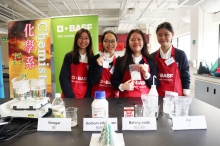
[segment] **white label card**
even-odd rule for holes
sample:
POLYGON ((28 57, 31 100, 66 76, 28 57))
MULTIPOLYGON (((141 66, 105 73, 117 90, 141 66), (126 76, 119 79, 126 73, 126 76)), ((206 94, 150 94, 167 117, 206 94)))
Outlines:
MULTIPOLYGON (((105 122, 106 122, 107 118, 83 118, 83 131, 101 131, 105 122)), ((109 118, 110 122, 111 120, 111 124, 116 132, 117 130, 118 132, 117 118, 109 118)))
POLYGON ((71 131, 71 118, 39 118, 38 121, 38 125, 37 130, 40 131, 71 131))
POLYGON ((197 129, 207 129, 206 119, 205 116, 190 116, 186 117, 172 117, 173 125, 172 129, 175 130, 182 130, 197 129))
POLYGON ((107 61, 103 61, 103 68, 109 68, 109 62, 107 61))
POLYGON ((167 66, 168 66, 176 61, 173 59, 173 57, 170 58, 165 61, 165 62, 167 66))
POLYGON ((122 117, 122 130, 157 130, 156 117, 136 117, 130 118, 126 117, 122 117))
POLYGON ((141 80, 141 75, 139 71, 131 71, 130 73, 131 75, 131 79, 134 80, 141 80))

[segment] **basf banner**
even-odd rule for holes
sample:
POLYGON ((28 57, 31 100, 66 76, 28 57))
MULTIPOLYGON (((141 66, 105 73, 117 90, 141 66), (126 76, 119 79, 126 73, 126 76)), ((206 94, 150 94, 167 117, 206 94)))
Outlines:
POLYGON ((79 29, 84 28, 89 30, 92 36, 93 48, 94 54, 98 54, 98 15, 87 15, 83 16, 76 16, 62 17, 52 18, 52 30, 53 36, 54 56, 55 74, 56 88, 56 92, 62 93, 59 81, 59 76, 64 57, 66 53, 71 51, 73 47, 74 37, 76 33, 79 29))
POLYGON ((11 84, 12 79, 19 76, 27 79, 38 78, 45 78, 46 80, 47 89, 46 90, 50 97, 52 93, 51 78, 51 47, 50 49, 51 43, 50 39, 51 31, 51 19, 40 19, 38 20, 13 21, 8 22, 8 36, 9 58, 9 70, 10 78, 9 76, 10 88, 10 97, 14 97, 13 96, 12 82, 11 84))

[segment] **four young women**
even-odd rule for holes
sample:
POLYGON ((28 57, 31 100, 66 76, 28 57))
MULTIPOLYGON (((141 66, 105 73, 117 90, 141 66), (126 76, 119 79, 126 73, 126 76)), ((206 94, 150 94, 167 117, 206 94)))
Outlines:
POLYGON ((157 89, 160 97, 164 96, 166 91, 178 92, 179 95, 189 95, 189 87, 190 83, 189 66, 186 55, 183 51, 173 47, 172 44, 172 39, 174 35, 173 29, 171 24, 167 22, 164 22, 157 27, 156 32, 158 41, 161 46, 158 50, 150 55, 147 48, 147 44, 144 33, 138 29, 134 29, 129 32, 126 42, 126 48, 124 56, 118 57, 114 52, 117 45, 117 35, 111 31, 104 32, 101 39, 103 49, 101 53, 93 57, 92 46, 92 40, 91 35, 87 29, 80 29, 76 34, 73 49, 72 51, 66 54, 60 73, 60 84, 64 97, 77 98, 90 97, 94 97, 94 92, 98 90, 105 90, 107 98, 112 97, 112 98, 119 97, 141 97, 141 94, 148 94, 151 86, 154 82, 158 88, 157 89), (129 70, 129 65, 134 65, 138 67, 140 72, 137 74, 140 78, 132 80, 131 73, 129 70))

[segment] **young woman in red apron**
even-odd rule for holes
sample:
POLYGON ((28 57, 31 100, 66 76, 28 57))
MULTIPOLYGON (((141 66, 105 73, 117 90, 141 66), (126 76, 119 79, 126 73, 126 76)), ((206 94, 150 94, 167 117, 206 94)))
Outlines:
POLYGON ((88 75, 88 64, 91 60, 94 55, 93 56, 92 45, 92 38, 90 32, 86 29, 81 29, 76 33, 73 48, 73 50, 65 55, 64 61, 61 69, 59 78, 62 91, 63 92, 62 97, 71 98, 80 98, 89 97, 90 89, 90 88, 87 81, 88 75))
POLYGON ((117 55, 114 54, 114 52, 117 46, 117 36, 114 32, 110 31, 107 31, 103 33, 101 40, 103 49, 101 53, 94 56, 90 64, 89 65, 90 67, 89 72, 89 76, 88 81, 90 85, 91 83, 92 88, 91 93, 91 97, 95 97, 94 96, 95 91, 100 90, 102 90, 106 92, 106 97, 109 98, 117 98, 119 95, 119 91, 115 90, 111 84, 111 78, 114 71, 115 65, 116 65, 117 55))
POLYGON ((156 30, 157 36, 158 41, 161 46, 159 50, 158 50, 152 54, 155 58, 158 68, 158 73, 159 85, 157 89, 159 96, 162 97, 165 95, 165 91, 170 91, 177 92, 179 96, 186 95, 190 94, 189 93, 190 76, 189 75, 189 67, 188 60, 185 54, 182 50, 177 49, 172 46, 172 39, 174 35, 173 29, 171 24, 167 22, 164 22, 158 26, 156 30))
MULTIPOLYGON (((141 94, 148 94, 151 86, 153 83, 153 78, 154 74, 157 78, 157 67, 152 56, 149 53, 147 49, 147 44, 144 33, 140 30, 138 29, 134 29, 129 32, 126 42, 126 49, 125 54, 123 57, 119 58, 116 64, 115 70, 111 79, 112 84, 116 89, 120 90, 119 97, 126 98, 126 97, 139 98, 141 97, 141 94), (140 70, 140 75, 138 72, 138 76, 142 76, 139 79, 135 80, 131 80, 131 75, 129 71, 129 65, 131 65, 132 64, 136 64, 136 65, 140 70)), ((157 85, 157 80, 156 78, 155 84, 157 85)))

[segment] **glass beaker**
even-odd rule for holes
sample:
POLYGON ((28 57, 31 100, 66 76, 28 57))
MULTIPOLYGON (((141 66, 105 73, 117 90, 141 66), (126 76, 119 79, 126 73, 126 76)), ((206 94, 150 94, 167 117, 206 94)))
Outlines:
POLYGON ((13 96, 13 98, 18 101, 21 100, 26 100, 30 95, 30 80, 24 80, 26 79, 19 77, 17 77, 13 79, 12 79, 11 83, 12 81, 13 93, 14 98, 13 96))
POLYGON ((169 98, 164 97, 163 100, 163 112, 167 114, 171 113, 170 112, 170 111, 172 104, 172 100, 173 99, 169 98))
POLYGON ((31 91, 31 96, 32 98, 37 100, 40 99, 45 98, 46 96, 46 80, 44 78, 40 78, 38 79, 31 79, 31 89, 30 93, 31 91))
POLYGON ((76 126, 78 122, 77 121, 77 112, 78 108, 76 107, 70 107, 66 108, 66 118, 71 118, 71 127, 72 127, 76 126))
POLYGON ((173 108, 171 107, 172 108, 170 112, 170 117, 174 116, 178 117, 183 116, 188 116, 189 112, 189 107, 192 101, 192 98, 191 97, 183 96, 179 96, 174 98, 173 98, 172 102, 173 104, 173 108))

